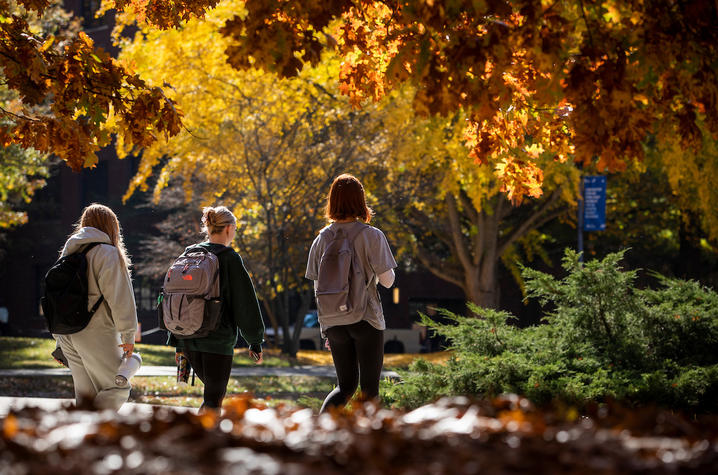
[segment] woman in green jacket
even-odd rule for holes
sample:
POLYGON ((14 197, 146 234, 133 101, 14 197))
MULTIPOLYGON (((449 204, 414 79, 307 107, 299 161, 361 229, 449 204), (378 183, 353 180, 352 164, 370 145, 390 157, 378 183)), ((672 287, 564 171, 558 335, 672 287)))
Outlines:
POLYGON ((220 321, 216 328, 205 337, 186 339, 178 339, 170 334, 168 343, 186 354, 197 375, 205 385, 202 408, 220 409, 225 395, 231 371, 234 349, 239 333, 248 344, 250 355, 258 364, 262 363, 262 344, 265 330, 253 284, 240 256, 230 246, 236 234, 236 218, 229 209, 223 206, 203 208, 202 220, 203 228, 208 240, 197 245, 205 248, 217 256, 219 263, 219 278, 222 307, 220 321))

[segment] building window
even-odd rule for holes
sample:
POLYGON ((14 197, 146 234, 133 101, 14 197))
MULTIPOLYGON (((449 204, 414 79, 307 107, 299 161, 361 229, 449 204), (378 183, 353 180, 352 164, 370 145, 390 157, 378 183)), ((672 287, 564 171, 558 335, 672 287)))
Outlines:
POLYGON ((83 27, 86 29, 95 28, 100 26, 104 26, 105 23, 102 17, 96 19, 96 13, 100 8, 101 4, 101 0, 82 0, 82 7, 83 27))
POLYGON ((136 304, 139 311, 155 311, 158 294, 158 290, 154 289, 150 286, 146 285, 136 285, 134 288, 136 304))

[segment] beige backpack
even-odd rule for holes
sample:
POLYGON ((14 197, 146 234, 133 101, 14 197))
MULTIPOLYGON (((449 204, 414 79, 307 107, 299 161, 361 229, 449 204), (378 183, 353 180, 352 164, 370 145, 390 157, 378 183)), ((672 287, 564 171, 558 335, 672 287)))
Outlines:
POLYGON ((365 312, 368 301, 368 291, 366 279, 354 251, 354 242, 360 233, 370 226, 358 222, 353 226, 348 228, 332 225, 322 231, 323 238, 328 240, 328 244, 321 256, 318 273, 317 286, 315 293, 317 304, 318 318, 323 326, 330 324, 348 324, 361 319, 365 312))
POLYGON ((167 330, 178 338, 183 339, 204 337, 217 327, 220 319, 222 302, 220 298, 219 265, 217 255, 229 249, 228 246, 215 254, 202 246, 192 246, 187 248, 183 254, 178 257, 168 270, 165 277, 161 297, 160 307, 161 311, 160 326, 167 330))

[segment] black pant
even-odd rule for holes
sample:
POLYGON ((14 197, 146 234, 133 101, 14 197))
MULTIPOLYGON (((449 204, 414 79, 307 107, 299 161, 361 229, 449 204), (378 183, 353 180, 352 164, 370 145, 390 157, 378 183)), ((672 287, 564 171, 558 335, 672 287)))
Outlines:
POLYGON ((324 412, 329 407, 345 405, 352 396, 360 383, 363 396, 367 398, 378 398, 380 376, 383 363, 383 331, 378 330, 366 321, 363 320, 354 324, 331 327, 325 331, 329 343, 337 375, 337 387, 326 397, 320 412, 324 412))
POLYGON ((187 353, 190 364, 199 378, 205 384, 202 408, 206 407, 216 409, 221 408, 222 402, 225 395, 231 371, 233 356, 195 351, 191 351, 187 353))

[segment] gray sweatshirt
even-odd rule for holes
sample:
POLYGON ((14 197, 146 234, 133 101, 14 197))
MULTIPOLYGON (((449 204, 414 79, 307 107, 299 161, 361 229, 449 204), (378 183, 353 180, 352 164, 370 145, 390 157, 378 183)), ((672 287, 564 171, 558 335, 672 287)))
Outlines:
POLYGON ((129 272, 124 266, 118 249, 112 245, 109 236, 105 233, 93 227, 84 227, 68 239, 62 252, 62 256, 76 252, 89 243, 98 242, 103 243, 90 250, 87 255, 88 267, 88 310, 93 306, 102 293, 104 301, 92 318, 98 318, 109 319, 119 333, 123 344, 134 344, 134 339, 137 327, 137 318, 135 302, 132 284, 129 272))

